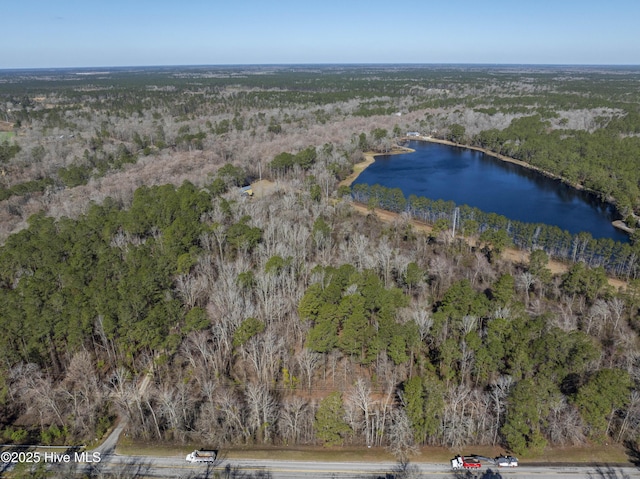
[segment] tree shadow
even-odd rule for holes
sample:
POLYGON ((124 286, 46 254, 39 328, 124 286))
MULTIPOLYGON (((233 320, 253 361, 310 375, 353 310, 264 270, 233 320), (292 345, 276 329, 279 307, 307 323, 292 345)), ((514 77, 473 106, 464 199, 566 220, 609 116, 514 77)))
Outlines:
POLYGON ((393 468, 391 479, 410 479, 417 478, 421 476, 421 472, 417 465, 412 464, 408 461, 400 461, 394 469, 393 468))
POLYGON ((220 449, 215 449, 215 458, 213 462, 210 462, 206 463, 208 467, 213 468, 220 468, 225 461, 226 463, 227 457, 227 453, 219 450, 220 449))
POLYGON ((417 479, 425 477, 423 473, 418 466, 407 461, 399 461, 394 468, 387 472, 381 472, 377 475, 370 473, 358 476, 354 476, 358 479, 410 479, 417 479))
POLYGON ((457 471, 452 474, 452 477, 456 479, 503 479, 501 473, 496 470, 489 468, 486 470, 479 470, 473 471, 469 470, 461 471, 457 471))
POLYGON ((587 476, 588 479, 630 479, 630 476, 623 471, 623 470, 619 468, 617 469, 611 466, 597 466, 594 472, 589 472, 587 476))
POLYGON ((630 462, 636 467, 640 467, 640 450, 637 443, 634 441, 628 440, 624 442, 625 450, 630 462))
MULTIPOLYGON (((243 470, 240 466, 235 466, 227 463, 223 471, 216 470, 216 478, 225 479, 272 479, 272 473, 267 469, 249 472, 243 470)), ((213 476, 195 476, 199 479, 204 477, 208 478, 213 476)))
MULTIPOLYGON (((399 462, 390 472, 383 472, 377 475, 368 474, 355 477, 361 479, 367 478, 370 479, 416 479, 425 477, 424 473, 420 469, 417 465, 411 464, 408 462, 399 462)), ((485 470, 468 470, 452 471, 450 477, 454 479, 504 479, 499 470, 490 468, 485 470)))
MULTIPOLYGON (((0 478, 6 477, 5 476, 5 474, 9 472, 11 468, 11 463, 2 461, 0 461, 0 478)), ((5 451, 3 450, 0 449, 0 451, 5 451)))
MULTIPOLYGON (((407 461, 408 462, 398 462, 396 466, 390 471, 381 473, 377 475, 368 474, 360 476, 355 476, 359 479, 361 478, 376 479, 417 479, 425 477, 425 476, 418 466, 407 461)), ((457 479, 502 479, 503 476, 496 470, 490 468, 486 470, 470 470, 452 471, 450 477, 457 479)))
POLYGON ((88 464, 76 469, 76 474, 80 473, 85 477, 89 479, 101 479, 105 478, 112 479, 142 479, 151 476, 152 464, 150 461, 139 458, 131 458, 120 463, 113 464, 108 464, 102 461, 98 463, 88 464))
POLYGON ((489 467, 487 470, 482 473, 479 477, 482 479, 502 479, 502 475, 497 470, 493 470, 489 467))
MULTIPOLYGON (((0 463, 0 478, 8 477, 7 476, 11 477, 14 475, 10 472, 13 471, 18 463, 16 462, 12 462, 9 460, 2 460, 0 463)), ((25 451, 25 447, 20 445, 11 445, 0 447, 0 453, 8 453, 12 454, 22 452, 20 451, 25 451)))

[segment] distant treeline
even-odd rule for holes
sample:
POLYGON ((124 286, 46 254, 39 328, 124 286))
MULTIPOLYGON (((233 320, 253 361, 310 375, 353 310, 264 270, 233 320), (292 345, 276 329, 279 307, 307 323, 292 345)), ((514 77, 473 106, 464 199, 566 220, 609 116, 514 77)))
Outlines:
POLYGON ((529 251, 541 249, 557 259, 584 262, 592 267, 604 267, 606 271, 617 276, 637 278, 640 274, 640 242, 629 244, 614 241, 609 238, 594 239, 589 233, 584 232, 572 234, 556 226, 537 223, 528 223, 512 220, 495 213, 488 213, 476 208, 465 205, 458 206, 453 201, 433 200, 412 195, 407 199, 399 188, 389 188, 378 185, 356 184, 352 189, 352 197, 359 202, 394 212, 408 212, 413 218, 432 224, 445 219, 453 227, 454 210, 458 207, 457 230, 466 237, 481 234, 487 231, 504 231, 516 247, 529 251))

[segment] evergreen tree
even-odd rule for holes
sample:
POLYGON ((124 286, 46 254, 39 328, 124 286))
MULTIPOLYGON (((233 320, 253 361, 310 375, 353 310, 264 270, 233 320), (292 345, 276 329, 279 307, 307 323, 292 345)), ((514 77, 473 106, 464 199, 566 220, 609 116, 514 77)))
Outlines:
POLYGON ((351 432, 351 429, 344 419, 345 413, 341 393, 337 391, 332 393, 320 402, 314 421, 314 430, 317 438, 322 441, 327 446, 333 446, 342 444, 346 435, 351 432))
POLYGON ((611 429, 611 423, 617 410, 623 408, 629 401, 632 382, 628 372, 618 369, 603 369, 596 372, 578 392, 575 398, 575 402, 583 419, 588 425, 590 429, 590 436, 598 440, 606 438, 611 429))

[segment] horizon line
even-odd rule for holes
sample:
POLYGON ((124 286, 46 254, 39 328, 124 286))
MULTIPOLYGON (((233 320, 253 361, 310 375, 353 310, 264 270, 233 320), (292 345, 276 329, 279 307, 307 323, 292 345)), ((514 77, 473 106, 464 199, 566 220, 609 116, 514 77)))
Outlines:
POLYGON ((14 67, 0 67, 0 72, 7 71, 63 70, 84 70, 107 69, 144 68, 187 68, 224 67, 229 68, 252 67, 309 67, 332 66, 349 66, 353 67, 362 66, 442 66, 459 67, 463 66, 488 67, 607 67, 629 68, 634 67, 640 67, 639 63, 529 63, 499 63, 477 62, 394 62, 316 62, 302 63, 290 62, 288 63, 232 63, 172 64, 120 65, 69 66, 14 67))

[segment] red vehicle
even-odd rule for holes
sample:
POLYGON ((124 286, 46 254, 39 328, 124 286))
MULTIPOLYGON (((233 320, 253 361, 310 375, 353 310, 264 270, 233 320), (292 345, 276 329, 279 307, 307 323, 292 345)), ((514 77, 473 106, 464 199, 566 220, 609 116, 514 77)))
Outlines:
POLYGON ((453 470, 468 469, 472 469, 481 468, 481 462, 476 458, 460 456, 459 455, 451 460, 451 465, 453 470))

